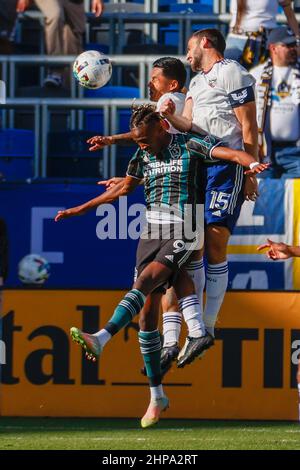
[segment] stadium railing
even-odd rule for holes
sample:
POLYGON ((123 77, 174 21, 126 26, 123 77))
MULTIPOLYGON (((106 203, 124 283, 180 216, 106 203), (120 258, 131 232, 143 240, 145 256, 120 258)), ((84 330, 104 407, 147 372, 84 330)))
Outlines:
MULTIPOLYGON (((17 74, 17 67, 21 65, 39 65, 43 67, 51 64, 70 65, 71 88, 70 92, 71 98, 75 98, 78 94, 79 98, 83 96, 83 88, 77 86, 72 73, 72 65, 76 56, 68 56, 28 55, 0 55, 0 62, 2 66, 2 80, 8 85, 7 88, 8 97, 13 98, 17 95, 15 93, 17 74)), ((146 96, 146 89, 149 73, 149 69, 153 62, 160 56, 148 55, 116 55, 111 57, 112 65, 117 67, 136 66, 139 70, 139 86, 141 99, 146 96)), ((187 63, 184 56, 175 56, 182 60, 187 63)), ((41 77, 41 84, 42 82, 42 75, 41 77)))
MULTIPOLYGON (((49 118, 50 114, 53 110, 69 110, 73 114, 71 120, 71 130, 75 130, 82 131, 84 126, 80 114, 83 110, 98 109, 103 109, 104 122, 103 124, 105 136, 117 132, 118 110, 131 108, 132 103, 132 99, 113 99, 69 98, 71 99, 59 98, 44 99, 38 98, 8 98, 6 104, 2 105, 2 109, 11 111, 15 109, 32 107, 34 111, 35 133, 34 164, 34 178, 47 177, 48 141, 48 137, 50 129, 50 122, 49 118)), ((103 151, 103 176, 105 179, 116 175, 117 155, 117 149, 115 145, 110 147, 105 147, 103 151)), ((146 99, 139 99, 134 102, 140 104, 145 103, 146 99)))
MULTIPOLYGON (((182 12, 161 12, 153 11, 141 13, 105 13, 97 18, 92 14, 87 14, 87 37, 90 38, 90 29, 94 26, 99 26, 108 23, 110 32, 109 49, 109 54, 119 54, 123 52, 123 48, 125 44, 125 26, 131 23, 140 23, 146 27, 145 31, 151 42, 157 42, 157 27, 163 24, 176 23, 178 26, 178 54, 184 54, 187 40, 193 30, 192 25, 211 24, 218 24, 225 27, 230 22, 230 14, 226 12, 226 6, 220 2, 218 6, 213 9, 219 13, 207 14, 191 11, 188 9, 182 12), (146 29, 149 24, 150 28, 146 29)), ((21 18, 22 21, 27 17, 31 17, 43 21, 43 14, 37 11, 27 11, 21 18)), ((286 22, 286 16, 281 14, 277 16, 278 23, 286 22)), ((300 15, 296 14, 297 20, 300 21, 300 15)), ((224 33, 226 28, 222 28, 224 33)))

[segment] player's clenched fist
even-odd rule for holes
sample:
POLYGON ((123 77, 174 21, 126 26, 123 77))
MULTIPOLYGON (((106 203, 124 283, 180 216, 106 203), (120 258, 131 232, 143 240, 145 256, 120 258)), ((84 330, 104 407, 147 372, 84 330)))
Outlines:
POLYGON ((167 118, 168 115, 172 115, 175 114, 176 107, 174 103, 171 99, 169 99, 162 103, 162 104, 159 110, 160 114, 167 118))

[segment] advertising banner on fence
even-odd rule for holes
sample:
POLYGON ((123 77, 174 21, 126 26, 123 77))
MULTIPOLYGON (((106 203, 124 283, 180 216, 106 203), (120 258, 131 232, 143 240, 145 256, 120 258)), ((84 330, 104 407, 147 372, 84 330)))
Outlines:
MULTIPOLYGON (((121 291, 82 291, 5 290, 2 321, 0 409, 1 416, 78 416, 101 417, 141 417, 145 411, 150 396, 146 378, 140 373, 142 362, 137 336, 138 326, 137 319, 114 337, 106 346, 98 363, 87 362, 80 348, 70 341, 69 332, 70 326, 77 326, 88 332, 94 332, 104 325, 125 293, 121 291)), ((208 351, 202 360, 198 360, 183 369, 177 369, 175 364, 165 378, 164 385, 171 404, 165 416, 171 418, 244 419, 281 419, 296 420, 298 415, 296 379, 297 366, 300 355, 300 293, 231 292, 227 294, 220 315, 215 346, 208 351)), ((182 343, 186 333, 182 331, 182 343)))
MULTIPOLYGON (((85 184, 63 183, 1 184, 0 217, 4 219, 8 227, 10 251, 10 266, 7 287, 21 286, 17 273, 19 260, 29 253, 41 254, 51 265, 51 275, 45 287, 60 288, 128 289, 131 285, 134 270, 136 245, 142 228, 145 207, 142 188, 128 197, 123 197, 113 205, 107 204, 79 218, 75 217, 58 223, 53 222, 58 210, 73 207, 97 196, 101 190, 95 183, 85 184)), ((293 260, 274 263, 256 251, 258 245, 265 242, 267 237, 274 240, 294 244, 300 244, 300 180, 269 180, 260 180, 259 186, 260 196, 256 203, 245 202, 229 246, 229 289, 291 290, 300 288, 300 260, 293 260)), ((223 204, 222 199, 216 197, 217 204, 223 204)))

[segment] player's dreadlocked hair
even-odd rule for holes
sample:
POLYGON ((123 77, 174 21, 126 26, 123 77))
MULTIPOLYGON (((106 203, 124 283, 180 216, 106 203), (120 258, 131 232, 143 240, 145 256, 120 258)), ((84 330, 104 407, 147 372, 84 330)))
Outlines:
POLYGON ((155 106, 154 106, 150 104, 146 104, 138 106, 133 106, 132 109, 132 113, 130 121, 130 129, 138 127, 142 125, 148 124, 151 122, 158 122, 162 119, 159 113, 155 112, 155 106))

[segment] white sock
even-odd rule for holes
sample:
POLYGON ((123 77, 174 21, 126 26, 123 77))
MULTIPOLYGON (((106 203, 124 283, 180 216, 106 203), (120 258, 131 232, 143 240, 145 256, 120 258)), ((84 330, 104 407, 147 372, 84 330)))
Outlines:
POLYGON ((151 399, 151 401, 164 397, 164 394, 162 385, 159 385, 155 387, 150 387, 151 399))
POLYGON ((195 261, 191 261, 187 267, 186 269, 189 275, 193 281, 194 283, 195 288, 195 292, 198 298, 199 302, 201 308, 203 308, 203 293, 205 286, 205 269, 203 259, 202 257, 201 260, 195 261))
POLYGON ((200 306, 197 295, 193 294, 183 298, 178 301, 179 307, 183 315, 184 319, 187 324, 188 330, 188 337, 200 337, 205 335, 205 326, 202 317, 202 309, 200 306))
POLYGON ((181 313, 175 312, 167 312, 163 314, 163 339, 164 337, 163 347, 170 346, 174 345, 179 342, 181 327, 182 317, 181 313))
POLYGON ((102 348, 104 347, 106 343, 110 340, 112 336, 107 330, 103 329, 101 329, 101 330, 94 334, 92 335, 95 336, 97 338, 102 348))
POLYGON ((208 264, 207 268, 206 277, 206 302, 204 312, 204 321, 207 331, 214 336, 214 328, 220 308, 221 308, 228 284, 228 264, 226 260, 225 262, 218 264, 212 265, 208 264))

